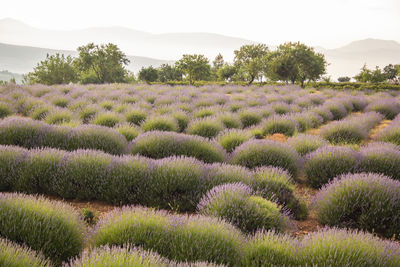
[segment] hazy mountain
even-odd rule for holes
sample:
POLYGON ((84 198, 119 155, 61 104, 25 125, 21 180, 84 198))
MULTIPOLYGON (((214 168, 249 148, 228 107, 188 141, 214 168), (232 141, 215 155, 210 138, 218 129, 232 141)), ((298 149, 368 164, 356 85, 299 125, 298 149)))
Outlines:
POLYGON ((13 77, 18 84, 22 83, 23 77, 21 74, 13 73, 10 72, 6 70, 2 70, 4 71, 0 71, 0 81, 10 81, 13 77))
MULTIPOLYGON (((99 27, 67 31, 44 30, 31 27, 19 21, 11 19, 1 19, 0 24, 0 43, 14 44, 12 45, 0 44, 0 70, 6 69, 12 72, 24 73, 32 70, 36 63, 45 58, 46 53, 53 54, 57 52, 74 55, 77 47, 92 42, 99 43, 112 42, 118 45, 127 55, 141 55, 131 57, 132 62, 128 68, 136 73, 143 66, 157 66, 168 61, 158 59, 178 60, 185 53, 205 54, 211 61, 218 53, 222 54, 227 61, 233 61, 233 51, 243 45, 257 42, 244 39, 209 33, 183 33, 153 34, 122 27, 99 27)), ((371 39, 367 39, 353 42, 343 47, 335 49, 325 49, 321 47, 314 48, 325 55, 328 63, 328 75, 335 79, 341 76, 353 76, 357 74, 365 62, 370 69, 376 66, 383 67, 390 63, 396 64, 400 63, 400 44, 395 41, 371 39)))
POLYGON ((90 28, 79 30, 66 31, 44 30, 31 27, 19 21, 7 18, 0 20, 0 43, 5 43, 19 45, 69 50, 76 50, 77 47, 90 42, 101 43, 112 42, 118 45, 126 54, 133 55, 138 55, 146 57, 174 60, 181 57, 184 53, 199 53, 211 58, 215 57, 219 52, 228 58, 233 58, 233 51, 244 44, 254 43, 253 41, 211 33, 185 33, 153 34, 122 27, 102 27, 90 28))
MULTIPOLYGON (((0 43, 0 70, 7 70, 11 72, 18 73, 26 73, 31 71, 38 62, 45 59, 47 54, 53 55, 51 54, 61 53, 67 55, 76 56, 78 52, 67 50, 59 50, 42 48, 25 46, 12 45, 0 43)), ((131 62, 127 68, 132 71, 136 73, 140 70, 141 67, 151 66, 157 67, 165 63, 173 63, 173 61, 160 60, 151 58, 136 56, 128 56, 131 62)))
POLYGON ((390 40, 364 39, 366 40, 355 41, 345 46, 340 48, 320 51, 325 55, 326 59, 330 64, 328 67, 328 73, 334 78, 342 76, 355 76, 366 62, 368 68, 372 69, 379 65, 382 68, 390 63, 395 64, 400 64, 400 43, 390 40))

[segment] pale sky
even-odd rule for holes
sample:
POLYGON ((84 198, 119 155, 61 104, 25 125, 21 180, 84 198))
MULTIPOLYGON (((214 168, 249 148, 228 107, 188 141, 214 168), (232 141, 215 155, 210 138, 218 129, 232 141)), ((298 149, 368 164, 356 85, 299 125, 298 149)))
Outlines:
POLYGON ((45 29, 60 29, 64 30, 79 29, 95 26, 122 26, 152 33, 193 32, 208 32, 240 37, 272 45, 280 44, 286 41, 300 41, 313 46, 322 46, 326 48, 335 48, 356 40, 371 38, 383 39, 400 41, 400 0, 240 0, 201 0, 197 1, 185 0, 146 0, 140 1, 102 0, 10 0, 1 4, 0 19, 8 17, 20 20, 32 26, 45 29))

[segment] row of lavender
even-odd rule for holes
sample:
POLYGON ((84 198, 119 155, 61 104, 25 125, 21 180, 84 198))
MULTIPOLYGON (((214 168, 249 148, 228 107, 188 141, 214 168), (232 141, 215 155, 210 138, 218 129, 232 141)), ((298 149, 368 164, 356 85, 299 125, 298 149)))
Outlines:
MULTIPOLYGON (((0 239, 0 262, 6 266, 145 266, 217 266, 276 266, 400 266, 400 247, 397 242, 382 240, 371 234, 350 230, 325 228, 299 239, 269 231, 260 231, 254 234, 247 235, 229 223, 220 219, 198 215, 181 215, 139 207, 125 207, 116 209, 102 218, 94 227, 87 227, 75 209, 61 202, 50 201, 42 197, 35 197, 18 194, 0 194, 0 214, 4 219, 0 221, 0 232, 4 239, 0 239), (83 251, 84 246, 90 249, 83 251)), ((376 188, 380 184, 393 187, 389 191, 399 193, 399 183, 392 183, 370 174, 357 177, 344 177, 341 185, 356 184, 358 180, 376 188)), ((325 206, 332 196, 331 187, 322 193, 330 196, 322 201, 325 206)), ((357 190, 360 196, 366 190, 357 190)), ((369 194, 363 200, 368 201, 369 194)))
POLYGON ((209 137, 213 137, 225 128, 244 128, 258 125, 262 128, 263 134, 273 134, 276 130, 276 119, 280 124, 287 123, 282 127, 287 128, 284 133, 292 135, 294 131, 304 131, 311 127, 315 127, 331 119, 340 119, 346 116, 349 112, 363 110, 368 104, 367 111, 379 111, 389 118, 400 111, 398 100, 387 94, 377 94, 370 96, 360 93, 354 97, 351 93, 343 93, 335 96, 328 90, 315 94, 293 87, 212 87, 192 88, 188 87, 176 88, 147 86, 143 88, 121 86, 120 90, 110 85, 109 87, 47 88, 24 87, 20 88, 2 88, 0 96, 3 109, 2 116, 15 113, 56 124, 77 125, 83 123, 97 124, 116 128, 130 138, 141 131, 158 130, 179 131, 209 137))

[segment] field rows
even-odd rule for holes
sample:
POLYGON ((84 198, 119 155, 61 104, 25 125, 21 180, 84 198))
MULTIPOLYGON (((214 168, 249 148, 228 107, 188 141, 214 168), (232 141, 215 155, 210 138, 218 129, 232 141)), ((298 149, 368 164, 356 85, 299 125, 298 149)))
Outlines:
POLYGON ((212 266, 216 264, 231 266, 400 266, 400 248, 397 241, 400 230, 400 96, 392 92, 362 92, 323 90, 304 90, 293 86, 269 87, 212 86, 188 87, 108 85, 96 86, 10 86, 0 87, 0 193, 0 259, 0 263, 22 266, 108 266, 115 264, 146 266, 212 266), (91 203, 103 212, 93 216, 79 203, 91 203))

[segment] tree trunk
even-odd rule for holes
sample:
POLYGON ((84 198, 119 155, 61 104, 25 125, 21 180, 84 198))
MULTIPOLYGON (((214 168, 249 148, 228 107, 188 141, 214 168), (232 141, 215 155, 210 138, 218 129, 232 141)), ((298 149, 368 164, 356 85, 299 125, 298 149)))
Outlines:
POLYGON ((254 82, 255 77, 253 76, 251 76, 251 78, 248 84, 248 85, 252 84, 253 80, 254 82))

